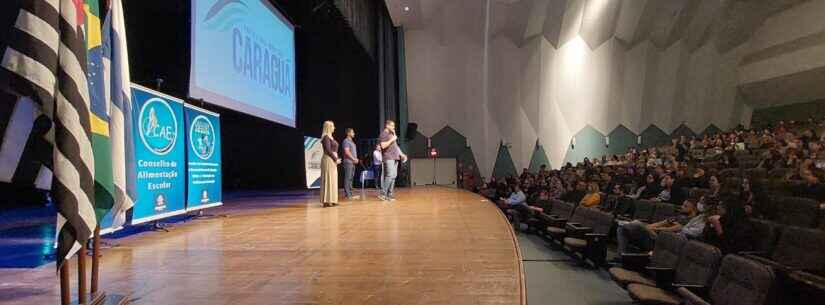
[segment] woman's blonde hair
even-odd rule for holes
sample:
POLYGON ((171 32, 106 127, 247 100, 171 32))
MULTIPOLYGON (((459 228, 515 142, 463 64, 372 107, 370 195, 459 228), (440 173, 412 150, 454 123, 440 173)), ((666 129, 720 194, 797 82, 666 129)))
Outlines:
POLYGON ((599 192, 599 187, 598 183, 594 182, 590 182, 588 185, 588 192, 597 193, 599 192))
POLYGON ((323 136, 328 136, 332 139, 333 137, 332 132, 333 134, 334 128, 334 123, 331 121, 325 121, 323 124, 323 128, 321 138, 323 138, 323 136))

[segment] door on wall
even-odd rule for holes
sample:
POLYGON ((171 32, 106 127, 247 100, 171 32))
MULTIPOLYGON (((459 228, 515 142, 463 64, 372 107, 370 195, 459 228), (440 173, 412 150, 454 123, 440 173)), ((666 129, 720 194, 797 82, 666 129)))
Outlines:
POLYGON ((442 185, 455 187, 457 179, 456 160, 455 158, 438 158, 434 159, 430 158, 415 158, 410 160, 411 164, 411 170, 412 186, 431 185, 442 185))

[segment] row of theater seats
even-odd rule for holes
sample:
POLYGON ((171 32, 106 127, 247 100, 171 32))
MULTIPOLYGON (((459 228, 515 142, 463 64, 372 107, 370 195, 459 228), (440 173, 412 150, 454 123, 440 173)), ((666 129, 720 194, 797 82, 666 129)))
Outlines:
MULTIPOLYGON (((689 241, 683 236, 672 233, 660 233, 651 256, 646 253, 636 254, 622 254, 623 266, 609 269, 610 274, 621 286, 626 288, 633 299, 642 304, 717 304, 721 305, 758 304, 781 304, 820 305, 825 304, 825 231, 782 224, 763 220, 754 220, 754 235, 759 237, 753 252, 731 254, 723 257, 719 249, 699 241, 689 241)), ((583 260, 595 266, 606 266, 607 247, 612 238, 618 220, 633 219, 647 222, 667 218, 676 214, 673 205, 641 200, 634 201, 634 212, 630 217, 614 214, 615 210, 603 210, 579 207, 575 204, 552 199, 538 217, 541 221, 539 233, 552 243, 557 244, 583 260)))

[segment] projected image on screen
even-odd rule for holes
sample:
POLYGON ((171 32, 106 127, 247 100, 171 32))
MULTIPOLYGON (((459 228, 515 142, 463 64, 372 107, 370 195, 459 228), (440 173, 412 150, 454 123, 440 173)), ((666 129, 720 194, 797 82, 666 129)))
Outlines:
POLYGON ((190 85, 190 97, 290 126, 295 127, 296 98, 295 93, 295 70, 294 27, 271 4, 268 0, 192 0, 192 47, 190 85))

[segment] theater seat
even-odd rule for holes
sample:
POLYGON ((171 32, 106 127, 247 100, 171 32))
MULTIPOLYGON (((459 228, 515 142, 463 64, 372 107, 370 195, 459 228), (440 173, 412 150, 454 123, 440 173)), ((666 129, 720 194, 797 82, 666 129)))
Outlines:
POLYGON ((794 226, 789 226, 784 229, 772 254, 768 257, 753 255, 748 255, 747 257, 782 270, 793 271, 825 271, 825 235, 825 231, 821 231, 816 229, 803 228, 794 226))
POLYGON ((779 235, 780 229, 780 225, 766 220, 755 219, 751 219, 752 227, 753 231, 752 235, 757 237, 754 244, 753 251, 766 256, 773 252, 773 250, 776 245, 779 235))
POLYGON ((768 171, 762 168, 749 168, 744 170, 744 176, 751 180, 752 181, 760 181, 764 179, 768 176, 768 171))
POLYGON ((787 174, 791 172, 791 168, 776 168, 771 170, 767 172, 768 179, 781 179, 788 175, 787 174))
POLYGON ((812 199, 797 197, 778 197, 772 201, 774 201, 778 210, 778 217, 776 221, 778 223, 787 225, 805 227, 814 227, 818 218, 819 212, 819 203, 812 199))
POLYGON ((737 255, 728 255, 723 259, 718 276, 715 279, 707 300, 703 299, 699 294, 685 287, 678 288, 677 292, 684 300, 684 304, 695 305, 711 304, 716 305, 765 305, 774 303, 776 281, 776 277, 773 270, 769 267, 737 255))
POLYGON ((655 286, 656 282, 651 278, 638 271, 634 271, 626 269, 619 267, 613 267, 608 270, 611 277, 616 283, 625 288, 630 284, 641 284, 651 286, 655 286))
POLYGON ((585 259, 589 260, 597 266, 603 265, 606 260, 606 246, 608 239, 608 235, 614 223, 614 215, 594 209, 589 209, 583 208, 578 210, 583 214, 583 220, 580 222, 588 227, 571 225, 567 227, 568 234, 563 240, 563 244, 571 250, 581 255, 585 259))
POLYGON ((677 266, 680 255, 687 240, 683 235, 667 232, 660 232, 657 237, 657 241, 652 256, 645 254, 635 254, 622 253, 623 267, 613 267, 607 270, 616 283, 623 287, 633 283, 644 284, 652 286, 657 285, 649 273, 643 273, 644 267, 664 268, 673 269, 677 266))
POLYGON ((675 216, 678 214, 677 205, 665 202, 658 202, 654 204, 654 212, 651 218, 650 223, 656 223, 661 221, 666 220, 675 216))
POLYGON ((637 304, 650 305, 660 305, 664 304, 671 305, 678 305, 682 302, 678 295, 672 293, 657 287, 639 284, 630 284, 627 289, 631 297, 637 304))
POLYGON ((633 220, 637 220, 649 223, 652 218, 655 211, 655 206, 656 202, 648 200, 636 200, 634 204, 634 212, 632 218, 633 220))
POLYGON ((553 201, 553 208, 550 215, 544 215, 543 217, 549 222, 545 232, 550 239, 561 242, 567 232, 566 228, 567 222, 581 222, 583 216, 579 214, 575 204, 557 200, 553 201))
POLYGON ((696 241, 688 241, 683 249, 679 261, 675 270, 664 268, 647 268, 657 274, 657 278, 667 278, 668 276, 659 275, 665 273, 673 273, 673 281, 669 283, 661 280, 656 280, 658 287, 640 284, 629 284, 627 289, 630 296, 640 304, 680 304, 681 298, 670 290, 670 288, 679 287, 692 287, 698 290, 704 290, 708 287, 716 272, 720 261, 722 257, 721 252, 718 248, 696 241))

